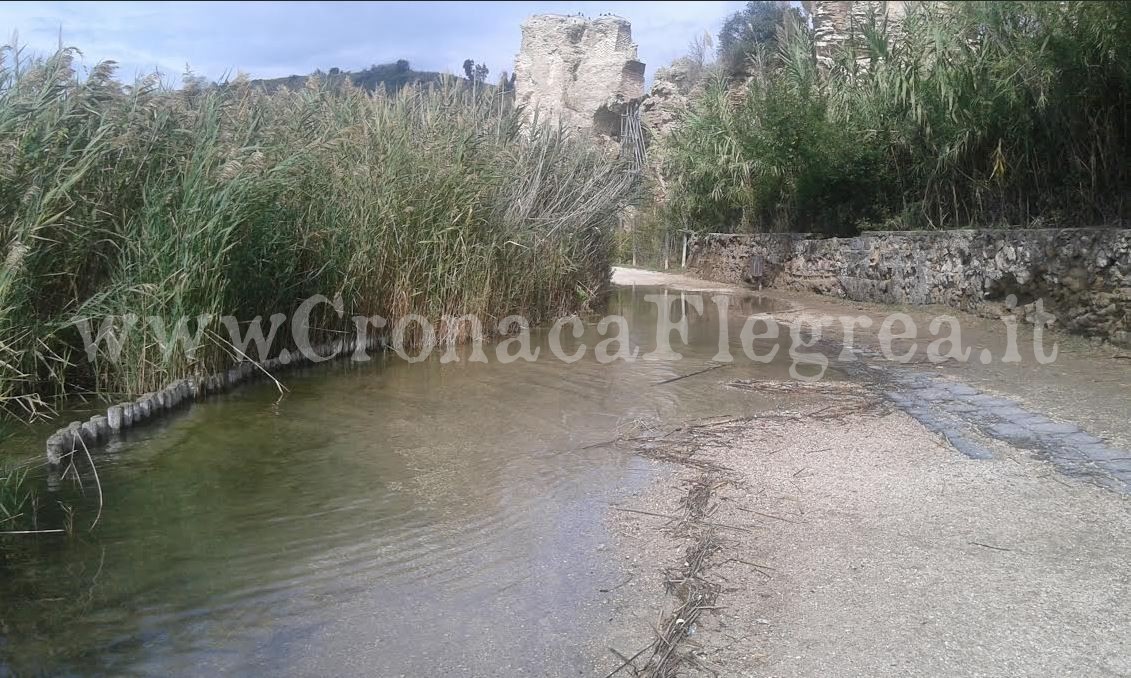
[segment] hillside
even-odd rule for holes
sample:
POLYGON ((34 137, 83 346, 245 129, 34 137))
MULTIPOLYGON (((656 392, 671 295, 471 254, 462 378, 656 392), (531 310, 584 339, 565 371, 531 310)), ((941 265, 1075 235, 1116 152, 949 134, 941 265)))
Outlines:
MULTIPOLYGON (((371 66, 358 72, 342 71, 333 67, 329 72, 315 71, 315 75, 335 81, 343 82, 347 79, 355 85, 371 91, 382 85, 389 91, 396 91, 411 83, 424 83, 439 82, 442 74, 437 72, 413 70, 407 60, 400 60, 396 62, 371 66)), ((251 83, 264 87, 269 93, 283 87, 295 89, 304 87, 309 75, 292 75, 286 77, 267 79, 256 79, 251 83)))

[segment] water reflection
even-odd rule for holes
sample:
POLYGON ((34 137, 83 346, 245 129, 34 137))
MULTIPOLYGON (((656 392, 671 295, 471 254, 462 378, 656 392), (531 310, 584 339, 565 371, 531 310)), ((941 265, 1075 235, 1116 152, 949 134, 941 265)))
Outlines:
MULTIPOLYGON (((718 351, 719 313, 707 297, 702 315, 688 310, 686 297, 677 306, 689 315, 689 331, 682 361, 595 362, 593 348, 602 338, 590 324, 576 341, 565 331, 564 351, 588 344, 584 359, 568 365, 548 356, 546 331, 534 332, 543 359, 502 365, 488 349, 488 364, 430 361, 411 365, 385 355, 367 364, 338 363, 288 375, 289 394, 282 401, 270 383, 247 387, 129 436, 98 455, 106 506, 97 530, 85 533, 91 503, 67 480, 51 498, 78 505, 79 537, 25 541, 4 556, 0 596, 0 658, 15 673, 209 673, 220 671, 295 673, 496 673, 522 670, 559 674, 589 667, 580 629, 598 630, 606 618, 595 582, 617 581, 616 565, 600 558, 603 512, 626 488, 642 481, 647 464, 601 444, 633 425, 747 411, 760 405, 756 395, 740 400, 718 386, 726 378, 784 377, 787 366, 737 363, 717 372, 676 380, 709 364, 718 351)), ((607 310, 627 317, 632 346, 645 353, 655 348, 657 308, 642 297, 662 290, 618 289, 607 310)), ((732 300, 729 337, 737 357, 741 314, 770 310, 755 298, 732 300)), ((43 520, 60 520, 59 509, 50 507, 43 520)))

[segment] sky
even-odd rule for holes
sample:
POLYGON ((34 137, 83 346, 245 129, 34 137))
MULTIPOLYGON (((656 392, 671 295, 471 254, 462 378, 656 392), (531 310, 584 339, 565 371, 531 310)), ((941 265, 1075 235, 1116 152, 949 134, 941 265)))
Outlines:
POLYGON ((583 14, 592 18, 608 12, 629 19, 649 83, 655 70, 685 53, 690 40, 706 31, 716 36, 723 19, 745 3, 721 1, 713 2, 383 2, 361 3, 311 2, 170 2, 7 2, 0 4, 0 30, 6 43, 15 35, 25 48, 39 54, 52 52, 61 43, 82 50, 81 64, 88 68, 105 59, 117 60, 122 80, 157 69, 175 81, 188 64, 194 73, 215 80, 243 71, 255 78, 281 77, 337 67, 347 71, 407 58, 415 69, 461 73, 465 58, 488 65, 493 81, 502 70, 510 71, 521 40, 520 24, 527 16, 540 13, 583 14))

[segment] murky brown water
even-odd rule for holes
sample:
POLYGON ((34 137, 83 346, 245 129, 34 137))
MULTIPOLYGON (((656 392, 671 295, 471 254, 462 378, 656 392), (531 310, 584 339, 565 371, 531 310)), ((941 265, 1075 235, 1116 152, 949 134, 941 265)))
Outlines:
MULTIPOLYGON (((603 444, 628 428, 705 416, 744 412, 769 403, 719 388, 727 378, 784 378, 787 363, 734 365, 666 384, 669 379, 706 368, 718 349, 718 322, 709 303, 705 317, 692 316, 690 337, 680 361, 595 362, 592 348, 601 338, 587 325, 585 359, 567 365, 545 354, 535 363, 501 364, 487 345, 488 363, 410 363, 382 356, 365 365, 341 363, 287 375, 288 394, 283 400, 269 383, 250 386, 132 434, 96 456, 106 503, 96 530, 86 531, 94 515, 92 477, 84 473, 85 498, 70 479, 46 493, 47 478, 36 478, 51 504, 40 517, 47 527, 63 520, 56 500, 76 506, 76 537, 47 536, 6 543, 0 583, 0 674, 211 674, 221 671, 311 675, 574 674, 592 672, 588 649, 610 617, 600 588, 621 579, 615 559, 603 557, 603 515, 625 492, 646 482, 656 467, 603 444)), ((632 345, 650 351, 655 345, 656 306, 643 302, 644 289, 615 291, 608 310, 629 318, 632 345)), ((23 455, 25 442, 37 452, 42 436, 38 430, 6 441, 0 454, 23 455)), ((745 299, 740 311, 764 310, 756 300, 745 299)), ((729 341, 739 356, 736 313, 729 341)))

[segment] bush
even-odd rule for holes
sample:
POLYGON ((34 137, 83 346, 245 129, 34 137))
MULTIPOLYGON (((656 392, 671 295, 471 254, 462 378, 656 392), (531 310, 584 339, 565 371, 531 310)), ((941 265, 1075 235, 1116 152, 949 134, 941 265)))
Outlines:
POLYGON ((747 74, 750 64, 750 59, 761 49, 775 49, 777 44, 778 30, 787 16, 797 17, 797 10, 786 7, 784 3, 771 0, 751 0, 740 10, 728 16, 720 30, 718 44, 718 54, 720 63, 725 72, 731 76, 739 76, 747 74))

